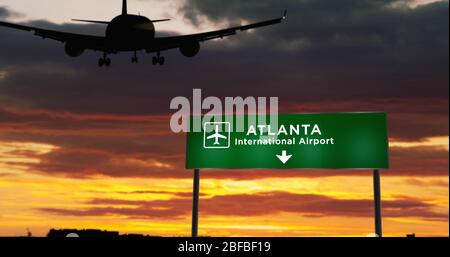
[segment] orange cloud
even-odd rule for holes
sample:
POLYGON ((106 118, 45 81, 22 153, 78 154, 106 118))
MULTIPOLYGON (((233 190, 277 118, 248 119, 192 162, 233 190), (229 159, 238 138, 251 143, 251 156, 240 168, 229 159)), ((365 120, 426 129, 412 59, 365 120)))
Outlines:
MULTIPOLYGON (((323 195, 307 194, 296 194, 285 192, 278 191, 252 194, 214 196, 210 198, 201 198, 201 215, 224 216, 250 216, 273 215, 281 212, 296 213, 308 217, 340 216, 345 217, 373 217, 373 199, 339 199, 323 195)), ((121 215, 130 218, 144 218, 148 219, 163 218, 169 219, 180 218, 189 214, 192 203, 190 199, 177 199, 146 201, 140 201, 113 199, 92 199, 88 204, 98 206, 81 210, 72 210, 52 208, 39 208, 40 211, 58 215, 81 216, 121 215)), ((396 200, 383 200, 383 217, 401 217, 405 218, 410 217, 428 220, 448 221, 448 213, 440 213, 433 211, 433 205, 410 197, 400 197, 396 200)))

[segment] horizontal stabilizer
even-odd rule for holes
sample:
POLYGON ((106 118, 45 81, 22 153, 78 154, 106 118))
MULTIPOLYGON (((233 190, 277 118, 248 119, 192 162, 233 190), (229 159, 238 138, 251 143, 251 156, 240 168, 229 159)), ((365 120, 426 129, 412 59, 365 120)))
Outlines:
POLYGON ((152 20, 153 23, 160 22, 170 21, 172 19, 161 19, 157 20, 152 20))
POLYGON ((89 23, 105 24, 109 24, 111 22, 103 21, 88 20, 72 19, 72 21, 84 22, 89 23))

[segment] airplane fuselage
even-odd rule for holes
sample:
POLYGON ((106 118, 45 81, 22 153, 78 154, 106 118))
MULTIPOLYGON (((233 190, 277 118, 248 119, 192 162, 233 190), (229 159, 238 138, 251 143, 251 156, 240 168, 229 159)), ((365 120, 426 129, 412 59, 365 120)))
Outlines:
POLYGON ((120 51, 132 51, 145 48, 155 37, 155 26, 151 20, 143 16, 125 14, 125 15, 122 14, 114 18, 108 25, 106 29, 106 37, 110 44, 114 45, 114 48, 120 51))

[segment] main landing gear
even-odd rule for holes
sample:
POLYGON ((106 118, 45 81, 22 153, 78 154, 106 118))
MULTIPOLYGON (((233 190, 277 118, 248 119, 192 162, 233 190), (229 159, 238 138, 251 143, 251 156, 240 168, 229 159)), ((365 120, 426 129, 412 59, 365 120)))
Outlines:
MULTIPOLYGON (((107 57, 107 53, 105 53, 104 52, 103 57, 99 58, 98 62, 98 66, 101 67, 105 66, 107 67, 111 66, 111 59, 107 57)), ((157 55, 152 58, 152 61, 153 65, 158 65, 156 64, 163 65, 165 64, 165 59, 158 51, 157 55)), ((137 52, 135 50, 133 57, 131 58, 131 62, 134 63, 138 63, 139 60, 137 56, 137 52)))
POLYGON ((108 58, 106 53, 104 53, 103 57, 98 60, 98 66, 100 67, 104 66, 108 67, 111 65, 111 61, 110 58, 108 58))
POLYGON ((154 65, 158 64, 160 65, 164 65, 165 61, 165 58, 162 56, 160 56, 160 52, 158 52, 157 55, 152 58, 152 64, 154 65))
POLYGON ((134 55, 132 58, 132 63, 138 63, 138 59, 136 51, 135 50, 134 55))

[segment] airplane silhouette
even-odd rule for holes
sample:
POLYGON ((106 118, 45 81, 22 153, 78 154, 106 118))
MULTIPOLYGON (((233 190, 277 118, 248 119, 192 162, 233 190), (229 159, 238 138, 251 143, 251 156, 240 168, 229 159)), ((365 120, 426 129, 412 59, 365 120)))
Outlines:
POLYGON ((238 26, 220 30, 188 35, 165 37, 155 37, 155 28, 154 23, 167 21, 170 19, 151 20, 143 16, 127 14, 127 0, 123 0, 122 7, 122 14, 116 17, 109 22, 105 21, 85 20, 73 20, 75 21, 91 23, 103 24, 107 25, 105 37, 97 36, 76 34, 44 29, 28 26, 0 21, 0 26, 3 26, 15 29, 34 32, 34 34, 43 38, 48 38, 65 43, 65 50, 66 54, 72 57, 77 57, 83 54, 84 50, 91 50, 103 52, 103 56, 98 61, 98 66, 111 66, 111 61, 107 54, 115 54, 119 52, 134 52, 132 59, 132 63, 138 63, 137 51, 145 50, 146 53, 156 53, 152 60, 152 64, 164 65, 165 59, 160 53, 166 50, 178 48, 182 54, 187 57, 194 57, 200 50, 200 42, 221 38, 237 34, 238 31, 243 31, 271 25, 281 23, 286 17, 286 10, 282 17, 242 26, 238 26))
POLYGON ((219 142, 219 138, 222 139, 227 139, 227 137, 223 135, 222 136, 219 132, 219 125, 216 125, 215 132, 216 133, 212 135, 207 137, 207 139, 212 139, 214 138, 215 140, 213 144, 215 145, 219 145, 220 144, 219 142))

